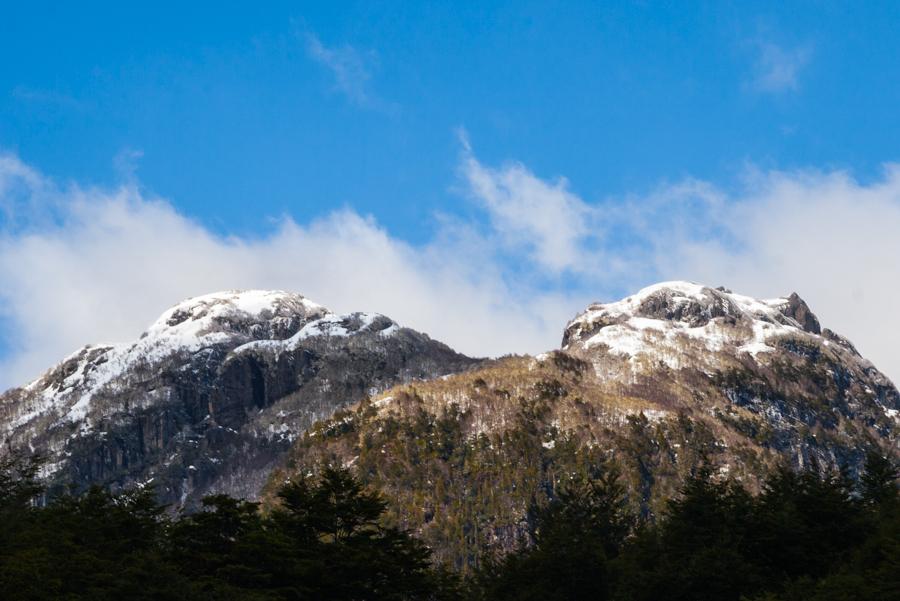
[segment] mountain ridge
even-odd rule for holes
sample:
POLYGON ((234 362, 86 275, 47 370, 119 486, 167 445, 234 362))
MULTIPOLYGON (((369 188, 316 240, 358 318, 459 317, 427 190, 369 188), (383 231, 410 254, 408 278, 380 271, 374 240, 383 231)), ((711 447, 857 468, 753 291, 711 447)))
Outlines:
POLYGON ((770 471, 785 463, 795 468, 843 469, 855 479, 870 449, 899 458, 900 395, 893 383, 842 337, 824 328, 799 295, 763 301, 683 281, 652 286, 616 303, 594 304, 567 324, 562 348, 539 355, 502 358, 442 379, 400 385, 320 423, 295 442, 287 463, 273 473, 267 491, 296 474, 314 472, 324 465, 352 466, 364 481, 395 499, 391 518, 424 539, 441 559, 462 568, 476 563, 483 550, 508 551, 527 535, 530 511, 553 498, 560 483, 574 473, 588 476, 613 463, 620 468, 633 506, 647 517, 659 514, 687 476, 706 464, 757 492, 770 471))
POLYGON ((511 356, 491 360, 471 359, 378 313, 336 314, 296 293, 260 290, 219 292, 189 299, 170 307, 132 343, 85 346, 27 385, 0 394, 0 430, 4 451, 39 451, 47 456, 43 474, 55 490, 99 484, 114 490, 150 484, 173 509, 194 509, 205 494, 222 493, 253 499, 296 473, 314 471, 326 463, 355 466, 365 480, 401 500, 392 519, 420 534, 443 558, 465 565, 486 545, 508 550, 524 532, 529 503, 550 499, 563 473, 588 472, 611 461, 622 464, 632 500, 643 514, 654 515, 704 457, 754 490, 762 473, 783 461, 799 469, 813 464, 844 467, 853 477, 869 449, 897 457, 900 397, 896 387, 845 338, 824 327, 798 294, 765 301, 688 282, 662 282, 615 302, 593 303, 565 325, 561 347, 537 356, 511 356), (450 500, 468 498, 467 508, 450 500))
POLYGON ((0 426, 7 449, 34 449, 49 455, 44 474, 67 484, 102 484, 115 487, 154 484, 162 488, 163 498, 179 506, 195 504, 205 492, 222 492, 252 498, 259 489, 272 462, 306 426, 343 405, 399 381, 438 375, 476 363, 423 334, 403 327, 383 315, 372 313, 336 314, 296 293, 253 290, 220 292, 188 299, 168 309, 133 343, 85 346, 27 385, 0 394, 0 426), (225 468, 248 461, 248 467, 232 473, 225 468))

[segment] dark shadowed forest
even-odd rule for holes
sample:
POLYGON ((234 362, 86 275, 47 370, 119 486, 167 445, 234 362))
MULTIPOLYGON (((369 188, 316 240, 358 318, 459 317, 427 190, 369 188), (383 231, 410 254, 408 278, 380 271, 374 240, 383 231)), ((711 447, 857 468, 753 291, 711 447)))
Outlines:
POLYGON ((770 475, 762 493, 753 497, 735 482, 714 477, 711 469, 697 470, 655 520, 633 515, 615 465, 608 465, 593 477, 567 480, 548 504, 533 507, 528 516, 528 534, 514 553, 488 557, 464 577, 432 561, 430 549, 411 535, 384 522, 389 501, 377 491, 367 489, 346 469, 324 468, 318 476, 288 482, 279 490, 277 508, 263 512, 257 504, 222 496, 207 497, 202 512, 173 516, 157 503, 151 488, 115 495, 97 488, 80 495, 47 496, 38 481, 39 461, 29 458, 7 458, 0 469, 0 598, 10 600, 42 599, 401 600, 567 600, 571 599, 764 601, 900 599, 900 511, 896 465, 873 453, 858 483, 843 475, 813 468, 800 473, 781 468, 770 475))

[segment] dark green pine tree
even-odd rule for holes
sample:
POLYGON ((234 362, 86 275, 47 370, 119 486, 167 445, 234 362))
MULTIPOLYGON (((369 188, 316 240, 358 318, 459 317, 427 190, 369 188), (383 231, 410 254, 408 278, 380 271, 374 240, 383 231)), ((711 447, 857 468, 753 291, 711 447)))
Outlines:
POLYGON ((561 601, 584 599, 602 600, 609 598, 610 588, 608 560, 617 555, 636 520, 629 510, 624 488, 620 483, 618 470, 610 468, 594 479, 577 478, 560 487, 557 497, 545 507, 536 511, 532 531, 533 545, 500 559, 488 560, 476 576, 477 596, 484 600, 561 601))
POLYGON ((847 558, 849 553, 866 537, 867 529, 861 504, 854 494, 853 483, 845 473, 823 472, 814 467, 798 473, 786 467, 780 469, 770 478, 758 500, 756 514, 751 535, 752 546, 750 558, 763 569, 767 579, 766 589, 777 590, 780 583, 802 578, 818 579, 826 575, 847 558))
POLYGON ((885 456, 873 451, 868 454, 864 470, 860 478, 860 490, 862 498, 868 503, 880 506, 887 506, 896 503, 898 496, 898 479, 900 472, 895 464, 885 456))
POLYGON ((900 601, 900 496, 898 492, 898 468, 891 460, 873 451, 867 457, 865 468, 859 483, 860 495, 868 511, 866 516, 865 537, 849 558, 821 581, 794 597, 812 599, 816 601, 841 601, 849 599, 864 601, 900 601))
POLYGON ((194 583, 198 594, 209 598, 371 600, 437 599, 445 591, 452 593, 457 584, 452 576, 431 569, 429 550, 405 532, 382 524, 386 503, 379 494, 365 489, 346 469, 325 468, 319 478, 302 478, 285 485, 278 494, 282 504, 268 516, 260 516, 257 505, 222 496, 207 498, 204 511, 182 518, 172 529, 173 555, 194 583))
POLYGON ((203 511, 183 516, 171 528, 169 534, 169 553, 172 561, 190 582, 190 588, 197 597, 220 599, 267 599, 280 598, 272 592, 280 584, 275 576, 283 566, 285 560, 282 551, 285 546, 278 532, 264 527, 264 521, 259 512, 258 504, 234 499, 225 495, 215 495, 203 499, 203 511))
POLYGON ((377 493, 366 490, 346 469, 324 468, 317 483, 305 478, 285 485, 279 493, 282 505, 272 516, 272 523, 295 543, 298 560, 317 564, 315 585, 327 598, 336 600, 347 599, 424 599, 432 595, 435 582, 430 571, 430 552, 418 541, 399 529, 383 525, 381 521, 387 505, 385 500, 377 493))
POLYGON ((747 536, 754 501, 744 489, 731 482, 719 482, 712 478, 711 469, 705 465, 685 482, 679 498, 670 501, 658 525, 649 524, 640 531, 616 566, 617 576, 616 598, 624 600, 737 601, 744 592, 755 588, 760 575, 745 561, 747 536))

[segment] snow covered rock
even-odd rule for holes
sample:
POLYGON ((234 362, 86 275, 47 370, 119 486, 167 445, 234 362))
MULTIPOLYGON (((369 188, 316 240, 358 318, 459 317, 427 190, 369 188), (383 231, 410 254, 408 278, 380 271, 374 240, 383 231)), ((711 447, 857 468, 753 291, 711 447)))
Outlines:
POLYGON ((253 290, 222 292, 189 299, 167 310, 133 343, 90 345, 77 351, 29 385, 0 394, 0 429, 5 451, 25 448, 47 454, 46 475, 59 485, 103 484, 115 488, 152 482, 166 502, 192 507, 204 493, 220 492, 253 498, 292 440, 316 420, 328 416, 342 406, 397 383, 460 371, 475 362, 425 335, 402 327, 383 315, 367 313, 336 315, 296 293, 253 290))
POLYGON ((837 456, 839 447, 845 451, 858 436, 858 426, 868 430, 888 448, 898 452, 896 409, 900 409, 900 394, 890 380, 861 355, 849 341, 821 325, 806 303, 795 293, 783 298, 761 300, 693 283, 678 281, 659 283, 617 302, 591 305, 566 326, 562 350, 590 363, 599 377, 630 392, 651 390, 662 399, 679 397, 677 390, 693 389, 693 406, 724 417, 740 415, 745 424, 759 416, 774 446, 794 446, 798 465, 813 457, 826 463, 859 465, 863 457, 860 450, 853 459, 837 456))
POLYGON ((594 304, 567 325, 562 342, 563 349, 595 356, 603 351, 634 360, 642 356, 662 362, 674 368, 690 365, 714 369, 717 365, 716 352, 734 356, 746 353, 756 358, 762 353, 775 353, 778 340, 794 338, 816 341, 826 346, 832 341, 852 350, 852 345, 828 330, 823 334, 818 320, 803 300, 795 293, 783 298, 760 300, 736 294, 722 288, 715 289, 692 283, 676 281, 656 284, 620 301, 606 304, 594 304))

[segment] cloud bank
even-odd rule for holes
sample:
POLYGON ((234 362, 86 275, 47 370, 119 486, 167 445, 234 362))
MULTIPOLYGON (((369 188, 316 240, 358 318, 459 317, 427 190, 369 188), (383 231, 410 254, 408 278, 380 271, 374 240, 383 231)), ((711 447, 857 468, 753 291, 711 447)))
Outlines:
POLYGON ((274 288, 300 292, 338 312, 358 310, 379 311, 474 356, 541 351, 558 346, 565 322, 592 300, 612 300, 659 279, 689 279, 767 298, 798 291, 827 326, 851 338, 865 355, 896 380, 900 375, 900 357, 894 352, 893 337, 900 329, 900 312, 894 310, 900 280, 900 167, 888 167, 878 182, 862 184, 843 172, 751 173, 740 191, 731 194, 703 181, 684 181, 643 197, 588 202, 572 192, 564 178, 542 179, 520 163, 486 167, 466 146, 459 161, 460 187, 485 214, 478 223, 447 220, 430 243, 416 247, 391 235, 372 218, 345 209, 304 225, 283 218, 270 233, 256 238, 222 237, 179 213, 170 202, 145 193, 133 183, 113 190, 61 185, 12 156, 0 156, 0 282, 0 328, 8 348, 0 363, 0 389, 25 382, 83 344, 133 339, 166 308, 187 297, 227 288, 274 288))
POLYGON ((297 291, 337 311, 369 310, 385 313, 403 324, 420 329, 468 353, 481 355, 539 351, 558 342, 564 323, 579 306, 570 296, 510 284, 490 255, 490 244, 469 228, 449 227, 431 244, 416 248, 387 234, 373 219, 345 209, 303 226, 284 218, 269 235, 254 239, 218 236, 182 215, 167 201, 146 196, 134 185, 112 190, 59 187, 11 156, 0 161, 0 204, 9 215, 30 214, 30 221, 17 220, 0 235, 0 313, 10 351, 0 363, 0 388, 23 383, 83 344, 127 340, 137 337, 163 310, 182 299, 216 290, 240 288, 270 288, 297 291))

